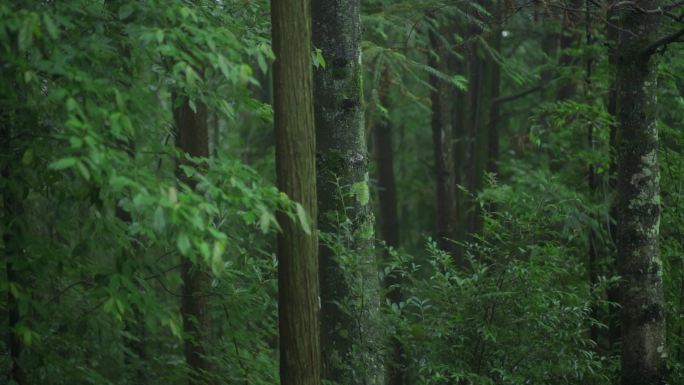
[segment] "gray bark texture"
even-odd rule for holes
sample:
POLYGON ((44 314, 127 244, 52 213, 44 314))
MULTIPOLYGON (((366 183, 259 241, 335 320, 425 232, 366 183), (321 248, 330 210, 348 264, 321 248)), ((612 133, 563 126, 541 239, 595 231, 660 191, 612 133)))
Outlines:
POLYGON ((326 64, 314 69, 314 106, 316 130, 317 181, 319 214, 318 218, 321 231, 335 236, 319 248, 321 302, 321 342, 323 369, 323 379, 342 384, 381 384, 383 376, 383 366, 378 354, 380 343, 377 326, 380 295, 380 288, 374 249, 374 219, 369 201, 367 144, 365 136, 362 85, 360 8, 358 0, 312 0, 313 44, 321 51, 326 64), (341 255, 335 251, 341 248, 331 246, 330 241, 344 247, 341 255))
MULTIPOLYGON (((656 87, 657 69, 656 56, 644 54, 644 49, 656 40, 660 15, 644 14, 635 9, 628 7, 621 12, 617 56, 617 163, 618 167, 617 188, 618 237, 617 242, 619 270, 622 277, 621 295, 622 353, 622 385, 653 385, 666 383, 666 364, 665 323, 663 300, 662 267, 659 250, 660 192, 658 160, 658 132, 656 124, 656 87)), ((638 2, 645 9, 657 9, 663 2, 654 0, 638 2)))

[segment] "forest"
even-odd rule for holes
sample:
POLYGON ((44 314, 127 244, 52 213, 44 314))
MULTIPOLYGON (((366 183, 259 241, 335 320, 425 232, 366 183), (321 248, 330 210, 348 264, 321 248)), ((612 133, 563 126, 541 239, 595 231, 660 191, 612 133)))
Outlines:
POLYGON ((684 385, 684 0, 1 0, 0 5, 0 329, 0 385, 684 385))

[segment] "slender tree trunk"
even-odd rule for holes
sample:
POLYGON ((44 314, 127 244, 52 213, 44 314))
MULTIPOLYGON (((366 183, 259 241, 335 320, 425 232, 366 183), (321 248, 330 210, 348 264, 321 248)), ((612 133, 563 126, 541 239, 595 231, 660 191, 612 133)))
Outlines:
MULTIPOLYGON (((451 85, 434 75, 430 75, 432 117, 431 121, 432 131, 434 168, 436 187, 436 236, 439 247, 454 256, 455 251, 454 242, 457 238, 456 232, 458 217, 456 210, 455 163, 453 159, 452 122, 452 117, 450 109, 450 98, 453 94, 451 85)), ((447 50, 435 31, 429 30, 429 36, 432 52, 428 57, 428 65, 438 71, 446 73, 448 69, 446 64, 447 50)))
POLYGON ((321 303, 321 324, 322 378, 342 384, 377 384, 381 382, 382 366, 379 359, 372 351, 377 351, 378 331, 373 325, 378 316, 380 293, 374 253, 374 221, 370 205, 368 183, 368 160, 364 121, 362 86, 360 0, 312 0, 313 44, 320 49, 327 65, 315 68, 313 89, 316 132, 317 179, 318 197, 318 221, 321 231, 327 233, 342 232, 344 247, 358 258, 358 269, 352 274, 343 270, 338 256, 329 245, 321 245, 319 251, 321 303), (341 227, 348 219, 350 223, 349 232, 341 227))
MULTIPOLYGON (((597 244, 598 238, 596 232, 592 226, 588 231, 588 254, 587 258, 588 272, 588 276, 590 285, 593 291, 598 283, 598 255, 597 244)), ((587 179, 589 194, 592 200, 596 198, 598 187, 596 168, 595 164, 589 163, 587 169, 587 179)), ((593 40, 590 7, 590 2, 585 0, 585 42, 587 46, 593 45, 593 40)), ((586 95, 590 97, 592 90, 591 91, 593 64, 593 59, 590 55, 585 62, 585 73, 586 95)), ((587 144, 591 151, 595 151, 595 138, 593 125, 587 123, 587 144)), ((599 349, 599 327, 593 323, 590 327, 590 337, 599 349)), ((597 306, 593 303, 591 311, 591 317, 595 320, 599 320, 599 311, 597 306)), ((589 213, 592 218, 599 217, 594 213, 589 213)))
POLYGON ((472 197, 464 201, 468 205, 465 209, 466 221, 466 233, 474 235, 483 232, 484 220, 482 209, 477 201, 477 196, 484 187, 485 175, 492 165, 490 158, 498 148, 498 128, 491 125, 497 121, 492 117, 498 115, 498 104, 495 100, 499 93, 500 83, 499 65, 491 54, 490 49, 500 46, 501 42, 500 27, 500 2, 492 0, 479 0, 480 5, 490 11, 489 15, 482 15, 483 19, 490 25, 491 29, 483 32, 479 26, 473 26, 470 32, 473 36, 484 33, 488 37, 487 48, 480 41, 473 40, 466 49, 466 54, 469 70, 469 85, 467 130, 469 138, 468 142, 466 176, 466 183, 468 190, 472 197), (493 132, 494 138, 489 137, 493 132))
MULTIPOLYGON (((380 234, 386 245, 395 248, 400 247, 400 240, 399 236, 400 232, 398 215, 397 210, 397 196, 394 167, 392 124, 388 116, 382 116, 378 124, 373 127, 373 140, 376 164, 378 195, 378 203, 380 214, 379 222, 380 234)), ((380 86, 379 94, 380 102, 385 108, 389 109, 390 105, 389 98, 389 76, 386 69, 382 72, 382 82, 380 86)))
MULTIPOLYGON (((465 231, 466 237, 478 233, 480 228, 479 224, 481 213, 475 197, 482 186, 482 154, 483 142, 486 138, 482 123, 484 112, 485 76, 485 64, 481 54, 478 41, 471 41, 466 48, 466 56, 468 64, 468 78, 469 84, 467 108, 467 131, 465 177, 466 186, 470 196, 464 200, 465 231)), ((472 36, 481 33, 478 27, 472 30, 472 36)))
MULTIPOLYGON (((466 111, 468 96, 468 91, 461 90, 454 87, 453 90, 455 94, 448 99, 452 101, 450 106, 451 116, 453 147, 452 145, 454 168, 454 184, 456 187, 455 195, 457 220, 456 218, 455 238, 458 242, 454 248, 454 258, 458 261, 463 261, 463 246, 459 243, 465 241, 466 224, 465 226, 467 206, 466 203, 468 201, 461 190, 458 185, 466 186, 467 164, 467 156, 469 139, 467 125, 468 121, 466 111)), ((460 58, 455 55, 451 54, 446 57, 449 74, 460 74, 467 77, 467 62, 466 58, 460 58)), ((449 30, 450 35, 457 35, 462 36, 466 35, 464 26, 465 22, 462 18, 458 18, 449 30)))
POLYGON ((280 379, 282 385, 319 385, 321 380, 320 329, 320 306, 319 288, 316 192, 315 139, 312 87, 311 7, 309 0, 271 0, 272 35, 273 47, 276 58, 274 65, 274 113, 276 140, 276 168, 278 188, 292 200, 300 203, 310 218, 310 231, 284 214, 278 214, 278 220, 282 231, 278 237, 278 301, 280 344, 280 379))
MULTIPOLYGON (((500 103, 497 99, 500 95, 501 81, 501 65, 497 62, 493 60, 490 64, 490 82, 489 99, 491 103, 489 111, 488 128, 488 144, 487 171, 491 173, 498 173, 499 149, 499 141, 500 103)), ((500 52, 502 44, 503 14, 503 6, 500 1, 495 1, 493 13, 494 22, 490 44, 491 48, 496 52, 500 52)))
MULTIPOLYGON (((609 11, 606 24, 606 38, 608 42, 608 56, 610 75, 610 83, 606 103, 606 109, 609 114, 616 119, 617 109, 617 89, 615 72, 617 65, 616 57, 618 36, 618 30, 615 26, 619 22, 615 11, 609 11)), ((608 183, 611 191, 617 191, 617 125, 615 122, 610 126, 609 139, 610 160, 609 169, 609 179, 608 183)), ((620 340, 621 333, 619 319, 619 307, 616 305, 609 308, 608 330, 609 336, 609 348, 612 352, 620 340)), ((617 247, 617 207, 615 199, 611 199, 609 231, 611 241, 613 246, 617 247)), ((607 298, 609 302, 615 303, 619 303, 620 288, 615 285, 607 290, 607 298)), ((617 256, 614 252, 610 257, 611 259, 609 276, 613 276, 618 275, 619 267, 617 263, 617 256)))
MULTIPOLYGON (((185 339, 184 348, 186 363, 192 371, 190 383, 200 383, 196 376, 208 371, 210 366, 206 356, 206 335, 210 329, 208 328, 207 299, 206 293, 209 287, 209 276, 198 264, 194 264, 187 258, 183 257, 181 264, 181 276, 183 283, 181 294, 181 309, 185 339)), ((174 118, 177 131, 176 144, 180 150, 193 157, 209 157, 209 147, 207 117, 206 107, 201 103, 196 103, 196 110, 193 111, 187 98, 183 97, 180 106, 175 109, 174 118)), ((196 183, 195 179, 184 180, 194 190, 196 183)), ((181 171, 177 172, 179 178, 183 179, 181 171)))
MULTIPOLYGON (((397 212, 397 201, 392 142, 392 124, 388 116, 383 115, 378 124, 372 128, 376 170, 376 174, 378 193, 378 203, 380 215, 379 220, 379 226, 381 238, 387 246, 396 249, 400 246, 399 229, 399 222, 397 212)), ((407 361, 399 338, 393 337, 390 340, 390 357, 387 363, 387 385, 403 385, 407 361)), ((400 303, 403 297, 400 286, 402 282, 397 272, 392 272, 385 277, 383 284, 387 293, 386 298, 392 303, 400 303)), ((389 94, 390 81, 388 72, 386 68, 382 71, 381 83, 379 87, 379 96, 380 102, 386 109, 390 109, 389 94)), ((388 261, 390 256, 386 253, 384 258, 388 261)))
MULTIPOLYGON (((657 74, 656 57, 644 53, 644 49, 656 40, 660 15, 647 15, 632 9, 622 11, 618 44, 617 70, 618 172, 617 188, 618 234, 617 244, 620 273, 623 279, 621 292, 622 350, 622 385, 660 385, 666 382, 665 312, 663 302, 662 265, 659 251, 660 191, 657 155, 658 147, 658 135, 656 123, 656 84, 657 74)), ((663 2, 651 0, 640 2, 640 6, 646 9, 657 9, 663 2)))

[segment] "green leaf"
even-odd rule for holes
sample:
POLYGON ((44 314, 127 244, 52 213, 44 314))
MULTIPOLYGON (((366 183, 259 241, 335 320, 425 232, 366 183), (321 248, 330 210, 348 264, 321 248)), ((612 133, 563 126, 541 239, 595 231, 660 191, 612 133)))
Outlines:
POLYGON ((310 222, 309 217, 306 211, 303 206, 299 203, 295 203, 296 209, 296 213, 299 220, 305 233, 309 235, 312 233, 311 230, 310 222))
POLYGON ((225 77, 228 78, 230 77, 230 72, 228 66, 228 62, 226 58, 222 55, 218 55, 218 65, 220 70, 225 77))
POLYGON ((214 244, 211 261, 211 268, 213 273, 218 276, 223 271, 224 265, 223 258, 223 254, 225 250, 225 245, 221 242, 215 242, 214 244))
POLYGON ((315 47, 312 59, 314 67, 317 68, 325 68, 326 64, 325 59, 322 53, 322 49, 316 48, 315 47))
POLYGON ((118 11, 118 16, 120 20, 123 20, 129 17, 133 12, 133 8, 130 4, 126 4, 122 6, 121 6, 118 11))
POLYGON ((49 169, 56 170, 61 170, 69 168, 74 166, 78 163, 78 159, 73 157, 66 157, 53 162, 48 166, 49 169))
POLYGON ((45 28, 51 38, 54 39, 58 38, 59 34, 59 30, 55 23, 49 14, 45 13, 43 15, 43 19, 45 26, 45 28))
POLYGON ((266 74, 268 69, 268 66, 265 58, 263 54, 259 53, 257 56, 257 63, 259 67, 263 74, 266 74))
POLYGON ((188 235, 184 233, 180 233, 177 238, 176 243, 177 246, 179 250, 184 256, 188 256, 190 252, 191 248, 191 244, 188 235))
POLYGON ((156 40, 158 44, 161 44, 164 40, 164 31, 160 29, 158 29, 155 33, 156 40))
POLYGON ((158 233, 161 233, 164 229, 166 225, 164 210, 161 206, 158 206, 155 210, 153 217, 153 221, 152 226, 154 230, 158 233))

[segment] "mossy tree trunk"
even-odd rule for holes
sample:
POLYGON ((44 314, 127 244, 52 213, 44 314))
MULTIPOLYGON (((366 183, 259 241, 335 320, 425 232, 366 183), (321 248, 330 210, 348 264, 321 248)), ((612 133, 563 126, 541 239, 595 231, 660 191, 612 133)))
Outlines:
POLYGON ((315 162, 315 137, 312 88, 311 4, 309 0, 271 0, 272 46, 276 57, 273 67, 274 115, 276 143, 276 171, 278 188, 293 201, 300 203, 309 216, 310 231, 283 213, 278 214, 278 221, 282 230, 278 236, 278 298, 280 357, 280 380, 282 385, 319 385, 321 376, 319 321, 320 310, 318 258, 316 183, 315 162))
POLYGON ((336 235, 334 241, 345 247, 345 255, 337 255, 330 244, 322 244, 319 250, 321 301, 321 343, 323 370, 322 378, 342 384, 381 384, 383 367, 377 354, 378 331, 374 324, 378 317, 380 293, 374 249, 374 220, 369 200, 368 175, 368 159, 364 125, 361 54, 361 26, 359 0, 312 0, 313 44, 321 51, 326 63, 314 69, 314 106, 316 130, 317 184, 318 191, 319 225, 322 232, 336 235), (352 263, 345 269, 344 264, 352 263), (354 261, 347 261, 351 256, 354 261))
MULTIPOLYGON (((454 154, 451 106, 450 98, 453 94, 453 87, 443 79, 431 74, 429 81, 432 88, 430 95, 431 103, 431 123, 432 131, 434 170, 436 189, 436 237, 439 247, 454 256, 458 222, 456 195, 456 185, 454 154)), ((431 47, 431 51, 428 55, 428 65, 438 71, 444 73, 448 72, 447 61, 447 50, 444 42, 437 32, 431 29, 428 34, 431 47)))
MULTIPOLYGON (((618 167, 617 192, 618 236, 617 244, 620 273, 622 277, 621 296, 622 356, 622 385, 649 385, 664 384, 666 380, 665 322, 663 300, 662 265, 659 252, 660 192, 658 158, 658 132, 656 122, 656 89, 657 69, 655 56, 644 52, 656 39, 660 15, 643 13, 635 9, 628 8, 621 12, 617 55, 617 161, 618 167)), ((641 1, 640 6, 646 9, 658 9, 662 1, 641 1)))
MULTIPOLYGON (((184 341, 184 352, 186 363, 192 372, 190 376, 190 383, 200 383, 199 376, 208 371, 210 366, 206 356, 206 335, 209 331, 207 308, 207 291, 209 287, 209 277, 207 272, 203 271, 199 264, 194 264, 188 257, 182 257, 181 266, 181 276, 183 283, 181 294, 181 312, 183 321, 184 341)), ((197 102, 194 112, 186 96, 175 102, 180 104, 174 110, 174 120, 176 128, 176 146, 187 155, 194 157, 209 157, 209 151, 208 130, 206 108, 202 103, 197 102)), ((179 169, 176 175, 193 189, 197 182, 192 179, 186 179, 179 169)))

